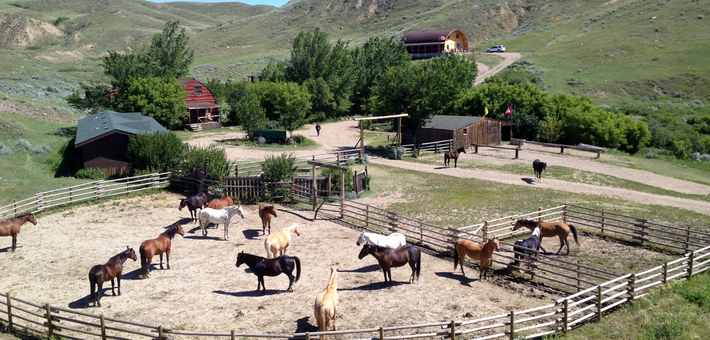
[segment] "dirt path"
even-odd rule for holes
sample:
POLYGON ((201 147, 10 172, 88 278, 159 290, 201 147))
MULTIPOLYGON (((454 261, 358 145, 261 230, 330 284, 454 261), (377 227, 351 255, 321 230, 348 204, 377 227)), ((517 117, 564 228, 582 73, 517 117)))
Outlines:
POLYGON ((476 85, 483 83, 485 79, 497 73, 506 67, 510 65, 522 57, 520 53, 500 53, 496 55, 499 55, 505 59, 499 64, 489 69, 487 66, 485 68, 481 68, 482 64, 478 63, 479 69, 479 74, 474 83, 476 85))

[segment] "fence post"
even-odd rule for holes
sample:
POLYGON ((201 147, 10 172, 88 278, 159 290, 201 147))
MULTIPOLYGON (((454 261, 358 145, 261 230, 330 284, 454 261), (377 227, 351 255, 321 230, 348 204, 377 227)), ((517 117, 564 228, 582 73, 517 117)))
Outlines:
POLYGON ((100 184, 97 180, 96 184, 96 188, 95 196, 98 200, 99 199, 101 198, 100 185, 100 184))
POLYGON ((420 221, 420 240, 422 243, 423 245, 423 222, 420 221))
POLYGON ((564 308, 563 313, 564 311, 563 318, 563 332, 566 336, 567 335, 568 321, 568 299, 565 298, 564 301, 564 308))
POLYGON ((366 206, 366 228, 369 228, 369 208, 370 208, 369 204, 367 205, 366 206))
POLYGON ((53 327, 51 315, 51 308, 49 304, 50 303, 46 303, 45 306, 47 322, 46 326, 48 327, 48 334, 51 339, 54 330, 53 327))
POLYGON ((310 332, 306 332, 305 336, 305 340, 310 340, 310 332))
POLYGON ((102 340, 106 340, 106 332, 105 323, 105 319, 103 314, 100 315, 101 332, 101 336, 102 340))
POLYGON ((542 221, 541 219, 541 215, 542 207, 539 207, 538 212, 538 222, 542 221))
POLYGON ((337 153, 336 154, 337 163, 336 163, 339 167, 340 163, 340 153, 339 152, 337 153))
POLYGON ((632 305, 635 299, 635 283, 636 279, 635 277, 635 273, 633 273, 631 274, 630 283, 630 294, 629 300, 632 305))
POLYGON ((665 285, 667 282, 667 276, 668 262, 665 262, 663 265, 663 281, 662 281, 665 285))
POLYGON ((601 219, 601 231, 602 235, 604 233, 605 221, 605 213, 606 212, 602 211, 601 216, 602 216, 601 219))
POLYGON ((158 340, 164 340, 163 330, 162 326, 158 326, 158 340))
POLYGON ((689 263, 688 278, 692 277, 693 273, 693 268, 694 256, 694 252, 691 252, 690 255, 689 259, 689 263))
POLYGON ((517 148, 515 150, 515 159, 518 159, 519 157, 519 150, 521 149, 517 148))
POLYGON ((561 148, 561 152, 559 153, 563 154, 564 152, 564 147, 562 144, 561 148))
POLYGON ((510 340, 515 340, 514 331, 515 333, 514 318, 514 310, 511 310, 510 315, 510 340))
POLYGON ((328 173, 328 187, 327 185, 328 190, 327 194, 327 198, 330 198, 331 194, 332 187, 331 186, 332 177, 331 179, 331 173, 328 173))
POLYGON ((209 178, 208 173, 209 158, 207 158, 205 159, 204 170, 205 178, 209 178))
POLYGON ((602 297, 603 299, 602 292, 602 286, 600 285, 598 285, 597 292, 597 310, 598 316, 597 321, 600 322, 601 322, 602 314, 602 310, 601 312, 602 306, 602 297))
POLYGON ((236 337, 235 332, 236 331, 232 330, 230 331, 231 339, 232 340, 236 340, 236 337))
POLYGON ((568 205, 566 201, 563 207, 563 216, 562 218, 564 223, 567 223, 567 213, 568 205))
POLYGON ((354 188, 357 195, 359 192, 358 180, 358 176, 357 171, 353 174, 353 178, 354 188))
POLYGON ((452 340, 455 340, 456 338, 456 334, 455 336, 456 331, 455 322, 453 319, 450 324, 450 335, 452 340))
POLYGON ((341 187, 340 194, 341 210, 340 219, 344 219, 344 207, 345 191, 344 187, 345 179, 345 173, 342 169, 341 172, 341 182, 340 180, 341 187))
POLYGON ((486 221, 484 221, 483 230, 483 237, 486 238, 488 237, 488 222, 486 221))
POLYGON ((579 264, 580 260, 578 258, 577 261, 577 292, 578 292, 582 289, 578 288, 580 287, 581 269, 580 265, 579 264))
POLYGON ((235 177, 238 177, 239 175, 238 168, 238 164, 235 164, 235 177))
POLYGON ((690 233, 690 229, 688 226, 686 232, 685 250, 687 253, 689 250, 689 243, 690 233))
POLYGON ((316 166, 314 163, 312 166, 312 200, 313 210, 314 212, 317 208, 317 193, 316 188, 317 190, 316 171, 316 166))
POLYGON ((384 331, 383 327, 379 327, 379 338, 380 340, 384 340, 384 331))
POLYGON ((9 333, 13 333, 13 325, 12 312, 11 297, 9 292, 7 292, 6 295, 7 304, 8 321, 8 325, 9 333))
MULTIPOLYGON (((16 199, 13 199, 14 213, 14 217, 17 217, 17 212, 16 199)), ((71 187, 70 189, 70 203, 71 201, 71 187)))

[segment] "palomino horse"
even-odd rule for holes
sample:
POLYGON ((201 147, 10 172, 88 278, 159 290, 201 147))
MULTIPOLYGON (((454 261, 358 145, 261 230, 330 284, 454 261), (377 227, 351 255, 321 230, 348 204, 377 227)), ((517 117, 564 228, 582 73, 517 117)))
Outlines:
POLYGON ((496 236, 484 244, 475 242, 467 239, 460 240, 455 244, 454 261, 454 270, 456 270, 458 264, 461 266, 462 273, 465 277, 464 266, 464 261, 466 256, 474 260, 479 260, 479 282, 483 279, 487 278, 488 269, 492 261, 493 251, 500 249, 499 241, 496 236))
MULTIPOLYGON (((532 257, 537 258, 537 255, 541 246, 541 228, 538 226, 533 230, 532 235, 528 238, 524 240, 520 240, 516 241, 514 245, 515 259, 514 265, 518 267, 520 263, 519 260, 528 257, 532 257)), ((528 267, 530 267, 530 263, 528 263, 528 267)))
POLYGON ((462 153, 466 153, 465 148, 461 147, 456 150, 456 151, 444 153, 444 162, 445 166, 450 167, 450 161, 452 158, 455 162, 455 169, 457 166, 457 160, 460 154, 462 153))
POLYGON ((237 268, 242 264, 246 264, 258 278, 257 292, 262 287, 262 295, 265 294, 264 276, 277 276, 283 273, 289 277, 289 286, 287 290, 291 292, 293 291, 293 283, 298 281, 300 277, 301 265, 298 257, 285 256, 285 255, 270 259, 255 255, 242 252, 238 254, 236 265, 237 268), (295 267, 296 271, 296 276, 294 277, 292 273, 295 267))
MULTIPOLYGON (((567 239, 571 229, 576 245, 581 246, 578 240, 577 228, 572 225, 561 222, 538 222, 530 220, 518 220, 513 228, 514 231, 518 229, 522 226, 524 226, 533 231, 537 226, 541 226, 542 235, 541 240, 545 237, 551 237, 558 236, 561 244, 556 254, 557 255, 565 244, 567 245, 567 256, 569 253, 569 242, 567 239)), ((542 252, 546 252, 546 251, 541 245, 542 252)))
POLYGON ((270 235, 271 223, 271 216, 278 217, 274 206, 270 205, 266 203, 262 203, 259 207, 259 217, 261 218, 263 230, 263 234, 266 235, 267 225, 268 227, 268 232, 270 235))
POLYGON ((412 270, 409 283, 414 283, 415 274, 418 281, 421 268, 421 254, 419 249, 411 245, 406 245, 395 250, 393 249, 367 244, 365 244, 358 256, 359 259, 363 259, 366 255, 371 255, 376 258, 384 274, 386 285, 388 282, 388 274, 389 276, 389 286, 392 286, 391 268, 404 266, 405 264, 409 264, 412 270))
POLYGON ((17 235, 19 234, 21 226, 28 221, 36 225, 37 221, 35 217, 31 212, 22 216, 15 218, 11 218, 7 220, 0 223, 0 236, 12 236, 12 251, 14 252, 16 249, 17 235))
POLYGON ((406 238, 403 234, 397 233, 393 233, 388 236, 383 235, 374 233, 362 232, 356 243, 359 246, 364 243, 368 243, 369 244, 387 248, 396 249, 406 245, 406 238))
POLYGON ((193 220, 196 220, 198 215, 196 210, 205 208, 207 204, 207 195, 204 193, 199 193, 199 194, 180 200, 179 210, 187 206, 193 220))
MULTIPOLYGON (((337 317, 338 295, 337 291, 338 269, 331 268, 331 277, 325 290, 317 296, 314 306, 314 310, 319 332, 328 331, 329 329, 330 320, 333 320, 333 330, 335 330, 335 321, 337 317)), ((320 339, 323 340, 328 340, 327 336, 323 335, 320 339)))
POLYGON ((123 266, 124 262, 129 258, 135 261, 138 259, 133 249, 128 246, 126 250, 110 258, 108 262, 104 265, 96 265, 92 267, 89 273, 90 289, 90 300, 89 305, 94 302, 94 306, 102 307, 100 301, 102 294, 102 286, 104 282, 111 281, 112 287, 112 295, 116 296, 114 289, 114 277, 118 282, 118 295, 121 296, 121 281, 123 266), (95 289, 98 285, 98 290, 95 289))
POLYGON ((233 199, 228 196, 226 196, 219 199, 214 199, 209 202, 206 208, 210 208, 218 210, 226 207, 233 206, 234 204, 233 199))
POLYGON ((170 269, 169 261, 169 257, 171 250, 171 246, 172 240, 177 233, 184 237, 184 231, 182 227, 178 222, 175 225, 170 227, 164 232, 160 234, 157 238, 144 241, 140 246, 139 251, 141 259, 141 264, 142 272, 141 279, 145 279, 149 277, 150 267, 149 269, 153 256, 158 255, 160 256, 160 268, 163 269, 163 252, 166 255, 167 269, 170 269))
POLYGON ((300 236, 299 228, 297 223, 295 223, 291 226, 283 229, 283 230, 276 234, 267 236, 264 242, 264 246, 267 253, 267 258, 271 258, 275 257, 279 255, 285 255, 287 250, 290 245, 291 241, 291 237, 294 233, 295 235, 300 236))
POLYGON ((199 216, 199 224, 203 232, 203 236, 207 236, 207 232, 206 228, 209 223, 215 223, 216 228, 220 223, 224 223, 224 239, 229 240, 229 227, 234 216, 239 215, 242 219, 246 218, 244 212, 241 206, 232 206, 217 210, 210 208, 206 208, 200 211, 199 216))
POLYGON ((541 177, 542 173, 547 167, 547 163, 543 162, 538 159, 535 159, 533 163, 533 168, 534 170, 535 176, 541 183, 541 177))

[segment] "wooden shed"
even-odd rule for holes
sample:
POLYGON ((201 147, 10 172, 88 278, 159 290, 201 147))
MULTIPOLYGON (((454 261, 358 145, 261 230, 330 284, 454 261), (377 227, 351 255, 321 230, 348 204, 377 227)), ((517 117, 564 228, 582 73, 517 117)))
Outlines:
POLYGON ((184 89, 187 93, 186 103, 189 109, 189 116, 183 122, 195 131, 221 127, 219 106, 214 97, 206 86, 194 79, 181 79, 176 80, 184 85, 184 89))
POLYGON ((418 59, 431 58, 449 53, 464 52, 469 52, 469 46, 468 39, 464 33, 457 29, 448 29, 444 30, 424 31, 415 31, 406 33, 400 40, 405 44, 408 54, 411 54, 413 59, 418 59))
POLYGON ((450 139, 454 140, 453 144, 455 148, 462 147, 470 148, 472 144, 499 145, 504 141, 510 141, 510 136, 512 123, 483 117, 435 115, 427 122, 425 126, 414 133, 403 132, 403 144, 410 144, 431 142, 450 139))
POLYGON ((108 110, 84 118, 78 121, 75 143, 75 148, 80 148, 85 169, 93 168, 98 169, 108 175, 122 174, 131 166, 126 156, 127 148, 129 141, 129 137, 144 133, 167 132, 167 130, 151 117, 142 116, 140 112, 121 113, 108 110))

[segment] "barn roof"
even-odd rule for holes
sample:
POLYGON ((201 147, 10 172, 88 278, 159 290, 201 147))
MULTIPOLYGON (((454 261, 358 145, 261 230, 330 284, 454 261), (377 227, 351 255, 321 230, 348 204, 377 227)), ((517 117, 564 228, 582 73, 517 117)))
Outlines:
POLYGON ((458 31, 457 29, 448 29, 444 30, 424 31, 419 31, 409 32, 405 34, 401 39, 405 44, 422 44, 441 43, 445 42, 440 39, 441 36, 448 37, 451 32, 458 31))
POLYGON ((79 147, 104 135, 116 131, 120 131, 129 134, 135 135, 143 133, 166 132, 167 130, 151 117, 142 116, 140 112, 121 113, 109 110, 88 116, 78 121, 76 137, 75 143, 75 147, 79 147))
POLYGON ((179 78, 176 80, 184 85, 186 85, 191 82, 196 82, 201 84, 200 82, 193 78, 179 78))
POLYGON ((426 124, 423 128, 429 129, 452 130, 457 130, 463 128, 472 124, 484 118, 482 117, 461 116, 441 115, 434 115, 426 124))

